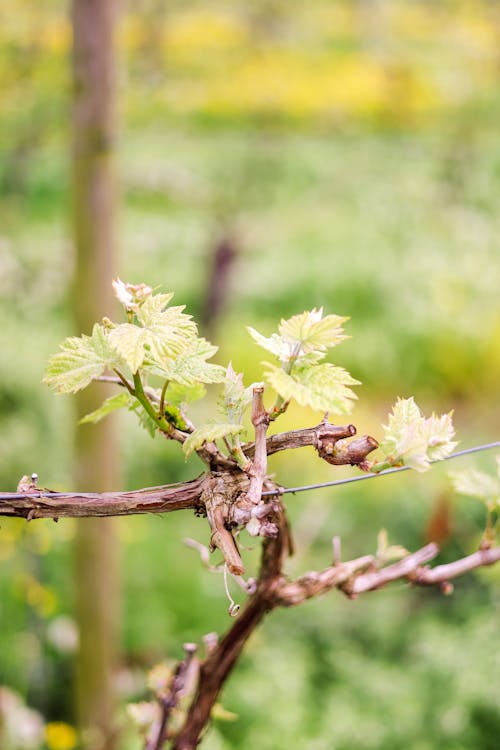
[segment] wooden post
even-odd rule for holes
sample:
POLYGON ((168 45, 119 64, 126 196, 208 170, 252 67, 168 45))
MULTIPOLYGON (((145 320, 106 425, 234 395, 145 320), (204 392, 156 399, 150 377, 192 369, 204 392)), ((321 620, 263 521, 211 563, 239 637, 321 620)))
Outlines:
MULTIPOLYGON (((113 307, 111 280, 115 274, 115 248, 114 225, 115 189, 113 170, 113 154, 115 131, 115 66, 113 41, 116 15, 116 0, 73 0, 71 13, 73 30, 73 136, 72 159, 73 194, 73 230, 76 253, 73 297, 76 332, 90 333, 93 322, 110 313, 113 307)), ((76 613, 80 635, 80 643, 76 672, 76 702, 78 723, 82 733, 82 747, 94 750, 111 750, 115 745, 113 727, 114 701, 113 684, 118 633, 117 551, 113 519, 85 519, 79 520, 75 549, 76 613)), ((119 480, 113 421, 108 419, 95 426, 78 426, 76 434, 75 481, 80 490, 98 489, 102 491, 118 488, 119 480)), ((78 393, 77 408, 78 418, 94 409, 106 395, 104 385, 78 393)))

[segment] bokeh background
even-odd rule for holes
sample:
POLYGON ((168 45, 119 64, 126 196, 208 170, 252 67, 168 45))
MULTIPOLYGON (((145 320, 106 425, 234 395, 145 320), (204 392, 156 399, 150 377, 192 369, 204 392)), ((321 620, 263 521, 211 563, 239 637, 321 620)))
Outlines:
MULTIPOLYGON (((500 5, 484 0, 325 0, 183 1, 139 0, 122 4, 118 28, 119 112, 118 148, 120 277, 175 291, 176 301, 204 322, 204 330, 220 348, 217 361, 244 372, 246 384, 261 378, 261 354, 243 329, 248 323, 268 335, 281 317, 317 306, 352 318, 346 326, 352 338, 335 351, 335 360, 363 382, 352 418, 359 430, 376 436, 395 397, 413 395, 426 412, 454 410, 461 447, 498 438, 500 363, 500 138, 500 5)), ((237 720, 215 722, 203 743, 207 750, 301 747, 310 750, 466 750, 494 750, 500 737, 498 631, 500 608, 500 571, 492 568, 458 580, 454 596, 396 586, 351 602, 336 593, 292 611, 276 612, 252 640, 222 699, 237 720)), ((72 329, 70 287, 75 263, 69 218, 70 68, 71 31, 66 3, 4 0, 0 13, 0 488, 13 492, 21 475, 37 470, 43 486, 71 490, 73 415, 71 398, 53 396, 41 382, 45 361, 72 329)), ((26 730, 11 737, 9 749, 71 750, 77 744, 72 688, 75 641, 73 556, 74 521, 24 523, 2 519, 0 526, 0 682, 26 730), (53 728, 40 741, 40 716, 53 728)), ((121 657, 118 675, 120 750, 142 747, 123 707, 146 696, 145 673, 161 659, 179 657, 182 643, 230 626, 221 579, 204 570, 182 540, 186 535, 207 542, 207 525, 186 513, 122 519, 116 525, 121 547, 121 657)), ((386 527, 390 540, 412 549, 438 535, 444 561, 468 553, 477 546, 485 516, 481 503, 452 495, 445 465, 424 476, 409 475, 289 497, 287 504, 296 528, 298 553, 289 566, 292 573, 329 564, 333 534, 342 535, 344 557, 375 551, 377 531, 386 527)), ((125 414, 119 430, 124 488, 183 481, 201 471, 196 457, 186 464, 177 446, 151 439, 125 414)), ((272 458, 271 469, 285 486, 327 481, 350 473, 322 464, 308 451, 272 458)), ((280 428, 315 425, 319 415, 294 407, 281 419, 280 428)), ((475 465, 493 470, 494 456, 456 461, 453 468, 475 465)), ((203 404, 193 416, 203 418, 211 407, 203 404)))

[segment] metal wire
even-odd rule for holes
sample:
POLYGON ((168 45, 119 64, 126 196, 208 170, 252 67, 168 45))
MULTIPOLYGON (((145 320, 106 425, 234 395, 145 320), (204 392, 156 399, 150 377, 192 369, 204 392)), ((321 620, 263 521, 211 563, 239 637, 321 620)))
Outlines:
MULTIPOLYGON (((411 467, 406 466, 390 468, 377 473, 368 473, 353 477, 322 483, 262 492, 262 496, 272 496, 284 494, 292 494, 309 490, 313 490, 322 488, 342 485, 374 478, 409 470, 411 467)), ((500 447, 500 441, 489 443, 462 450, 453 453, 444 459, 432 461, 429 463, 438 463, 444 460, 448 460, 462 456, 491 449, 500 447)))

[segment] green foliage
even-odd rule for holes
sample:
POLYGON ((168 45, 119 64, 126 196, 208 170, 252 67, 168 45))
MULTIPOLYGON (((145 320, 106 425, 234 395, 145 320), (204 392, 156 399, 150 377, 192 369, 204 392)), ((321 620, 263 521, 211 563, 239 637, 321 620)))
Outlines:
POLYGON ((279 328, 279 333, 267 338, 251 327, 247 329, 256 342, 262 347, 276 355, 283 364, 303 359, 304 355, 311 354, 320 359, 325 356, 326 350, 335 346, 346 338, 343 332, 342 325, 348 318, 332 315, 323 316, 323 309, 319 308, 294 316, 286 320, 282 319, 279 328))
MULTIPOLYGON (((185 306, 167 307, 173 294, 159 294, 149 296, 139 303, 130 302, 128 298, 124 298, 120 287, 120 293, 126 310, 130 317, 134 314, 137 321, 133 324, 129 322, 112 327, 109 333, 110 344, 122 358, 134 375, 146 360, 151 365, 161 367, 163 363, 168 367, 171 359, 185 353, 192 347, 197 334, 196 326, 189 316, 183 312, 185 306)), ((135 285, 123 284, 126 289, 135 285)))
POLYGON ((348 386, 359 384, 347 371, 330 363, 314 364, 308 366, 299 362, 293 368, 291 374, 271 364, 266 363, 269 368, 265 374, 268 381, 281 397, 286 401, 294 399, 303 406, 308 406, 316 411, 329 412, 336 414, 348 414, 352 408, 352 401, 358 397, 348 386))
POLYGON ((86 415, 80 420, 80 424, 91 423, 96 423, 109 414, 121 408, 130 406, 131 398, 127 392, 122 393, 119 393, 106 399, 100 407, 86 415))
POLYGON ((265 374, 268 381, 285 403, 294 399, 300 404, 318 411, 346 414, 352 409, 352 400, 358 398, 348 386, 359 384, 347 371, 330 363, 318 364, 326 355, 328 349, 335 346, 346 338, 341 325, 348 319, 335 315, 323 316, 323 308, 310 310, 280 322, 279 333, 267 338, 249 326, 248 331, 257 344, 275 355, 281 363, 281 368, 269 363, 264 363, 270 368, 265 374))
POLYGON ((189 341, 187 349, 175 357, 165 359, 160 363, 146 366, 146 370, 183 386, 190 387, 197 383, 218 383, 225 379, 225 368, 205 361, 214 356, 218 349, 203 338, 194 338, 189 341))
POLYGON ((230 362, 225 373, 224 388, 223 392, 218 401, 219 410, 228 420, 231 424, 240 424, 244 413, 251 401, 252 397, 252 385, 246 388, 243 384, 243 374, 235 372, 230 362))
POLYGON ((454 471, 448 472, 457 493, 478 498, 484 501, 489 508, 500 507, 500 455, 497 458, 497 476, 493 476, 477 469, 470 469, 462 471, 454 471))
POLYGON ((431 461, 442 460, 452 453, 457 444, 452 439, 455 433, 452 421, 452 412, 439 416, 433 414, 428 418, 423 417, 419 408, 412 397, 405 399, 398 399, 388 419, 388 424, 383 426, 384 438, 379 447, 385 454, 390 465, 404 464, 420 472, 429 470, 431 461))
POLYGON ((202 447, 203 443, 212 442, 228 436, 237 435, 244 431, 244 426, 232 423, 222 423, 215 422, 202 425, 196 428, 189 436, 183 444, 183 448, 186 458, 194 451, 202 447))
POLYGON ((93 380, 101 375, 108 368, 112 368, 122 365, 123 361, 112 346, 105 328, 99 324, 95 324, 91 336, 71 337, 65 340, 61 345, 61 351, 53 356, 50 360, 43 380, 58 393, 74 393, 88 386, 93 380))
POLYGON ((117 297, 124 307, 129 321, 118 325, 106 318, 101 325, 95 324, 91 337, 69 338, 61 346, 61 351, 50 359, 44 380, 59 393, 72 393, 85 387, 108 370, 114 371, 129 391, 106 400, 99 408, 84 418, 81 422, 96 422, 117 409, 127 407, 136 413, 141 423, 152 436, 159 429, 167 431, 169 423, 181 429, 188 429, 180 409, 205 395, 204 384, 220 382, 227 376, 223 367, 206 362, 218 349, 197 335, 197 328, 191 317, 183 312, 185 306, 169 307, 173 294, 155 294, 147 284, 133 285, 117 279, 112 284, 117 297), (148 377, 160 377, 163 381, 161 389, 143 388, 148 377), (161 404, 164 413, 158 413, 157 404, 161 404), (132 375, 133 384, 128 378, 132 375))
POLYGON ((376 554, 377 562, 382 565, 388 562, 401 559, 409 553, 407 549, 401 545, 390 545, 388 539, 388 534, 386 529, 381 529, 377 537, 377 549, 376 554))
MULTIPOLYGON (((253 386, 244 387, 242 374, 237 374, 230 363, 227 369, 207 362, 218 349, 196 333, 198 328, 182 307, 169 307, 173 294, 155 294, 146 284, 132 285, 118 279, 113 282, 116 295, 126 312, 129 321, 118 325, 106 319, 103 326, 95 325, 92 337, 71 338, 63 342, 60 353, 51 358, 45 377, 46 382, 60 393, 70 393, 85 387, 107 369, 114 370, 130 392, 106 400, 102 406, 84 418, 84 422, 97 422, 112 411, 126 406, 134 411, 151 434, 160 429, 166 432, 169 424, 192 432, 184 443, 184 453, 188 456, 207 442, 229 437, 241 463, 245 461, 236 438, 243 430, 242 423, 244 413, 251 401, 253 386), (219 409, 226 421, 212 421, 193 430, 188 429, 181 411, 189 402, 205 395, 204 384, 223 382, 223 392, 219 400, 219 409), (161 378, 162 388, 144 389, 148 377, 161 378), (133 385, 127 378, 129 372, 133 377, 133 385)), ((294 399, 301 405, 320 411, 347 415, 356 396, 349 386, 359 384, 347 371, 330 363, 321 362, 328 350, 346 338, 341 327, 346 318, 335 315, 323 316, 323 309, 314 309, 281 321, 278 333, 267 339, 253 329, 248 329, 255 340, 277 356, 281 363, 281 368, 269 363, 266 378, 284 402, 294 399)))

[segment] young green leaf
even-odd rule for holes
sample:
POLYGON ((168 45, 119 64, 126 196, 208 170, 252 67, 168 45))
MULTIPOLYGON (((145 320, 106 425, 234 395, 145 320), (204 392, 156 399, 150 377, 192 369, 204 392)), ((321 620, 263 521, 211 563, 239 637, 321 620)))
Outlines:
POLYGON ((206 389, 203 383, 198 382, 188 385, 181 385, 178 383, 173 382, 168 385, 166 396, 166 402, 177 407, 183 407, 195 401, 202 399, 206 394, 206 389))
POLYGON ((136 313, 137 318, 142 327, 149 332, 148 342, 153 360, 161 362, 162 358, 174 357, 187 351, 192 341, 197 335, 197 326, 192 320, 191 316, 184 313, 185 306, 166 307, 172 296, 168 294, 159 294, 148 298, 136 313))
POLYGON ((196 383, 216 383, 224 380, 226 371, 223 367, 207 362, 217 351, 218 347, 214 346, 204 339, 196 337, 188 342, 188 347, 185 352, 174 358, 164 358, 149 368, 152 373, 157 374, 166 379, 189 387, 196 383))
POLYGON ((327 349, 334 347, 347 337, 343 334, 342 324, 348 319, 337 315, 328 315, 323 318, 323 308, 304 312, 286 320, 282 320, 279 327, 279 334, 273 334, 269 339, 250 327, 247 329, 257 344, 275 355, 283 363, 299 360, 306 355, 315 355, 316 360, 324 357, 327 349))
POLYGON ((188 352, 197 336, 197 328, 190 316, 183 313, 184 307, 167 307, 173 295, 144 293, 137 302, 138 291, 143 285, 131 285, 120 282, 119 295, 128 311, 134 312, 139 325, 129 322, 112 327, 108 335, 109 343, 134 374, 147 362, 149 365, 162 364, 164 360, 171 363, 171 359, 188 352))
POLYGON ((230 362, 225 372, 224 390, 218 401, 219 410, 223 415, 227 417, 229 422, 235 424, 240 424, 245 410, 251 401, 253 385, 246 388, 243 383, 243 375, 234 371, 230 362))
POLYGON ((86 415, 80 420, 79 424, 92 423, 97 423, 106 416, 116 410, 125 407, 129 407, 131 403, 131 398, 130 394, 126 392, 122 392, 106 399, 99 408, 86 415))
POLYGON ((377 550, 376 555, 378 562, 384 564, 391 561, 401 559, 410 553, 407 549, 400 545, 389 545, 388 540, 388 535, 386 529, 381 529, 377 537, 377 550))
POLYGON ((130 369, 132 373, 136 373, 143 363, 145 356, 150 334, 147 330, 129 323, 123 323, 111 329, 108 335, 110 344, 126 363, 130 369))
POLYGON ((147 431, 150 436, 154 438, 158 430, 158 426, 156 423, 143 407, 141 403, 134 399, 132 399, 130 403, 129 410, 135 413, 138 418, 140 425, 147 431))
POLYGON ((269 338, 262 335, 252 327, 248 326, 247 329, 251 336, 258 345, 278 357, 280 361, 285 362, 289 360, 290 356, 290 348, 289 343, 284 340, 277 334, 272 334, 269 338))
POLYGON ((407 399, 398 399, 388 419, 388 424, 383 426, 385 435, 380 447, 387 457, 388 462, 393 465, 404 464, 420 472, 428 470, 432 461, 445 459, 453 451, 457 444, 452 439, 455 433, 452 421, 452 412, 439 416, 433 414, 427 420, 422 413, 411 396, 407 399))
POLYGON ((91 336, 71 337, 65 340, 60 347, 61 351, 50 358, 43 380, 51 387, 59 393, 74 393, 86 387, 95 378, 99 376, 106 370, 123 365, 123 361, 119 355, 110 345, 105 329, 97 323, 93 328, 91 336))
POLYGON ((238 424, 213 422, 202 425, 194 430, 183 444, 183 448, 186 458, 194 451, 202 447, 203 443, 212 442, 226 436, 239 434, 244 430, 244 426, 238 424))
POLYGON ((286 402, 293 398, 300 404, 311 408, 316 411, 329 412, 337 414, 348 414, 352 408, 352 401, 358 397, 348 386, 359 384, 346 370, 329 363, 300 368, 296 366, 289 375, 282 369, 274 365, 266 363, 270 369, 264 373, 269 383, 286 402))
POLYGON ((489 507, 500 506, 500 477, 494 477, 482 471, 475 469, 470 469, 463 471, 457 471, 449 472, 449 476, 453 484, 455 491, 461 494, 478 498, 483 500, 489 507))
POLYGON ((279 327, 280 336, 293 347, 300 346, 300 354, 324 352, 347 338, 343 333, 342 324, 349 319, 332 314, 323 317, 323 307, 294 316, 287 320, 282 320, 279 327))

